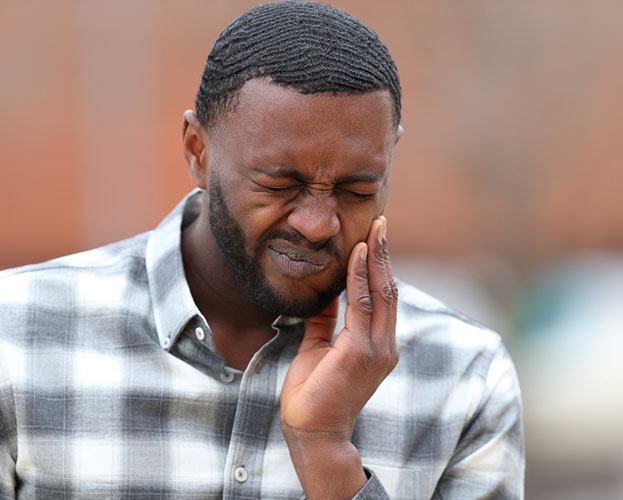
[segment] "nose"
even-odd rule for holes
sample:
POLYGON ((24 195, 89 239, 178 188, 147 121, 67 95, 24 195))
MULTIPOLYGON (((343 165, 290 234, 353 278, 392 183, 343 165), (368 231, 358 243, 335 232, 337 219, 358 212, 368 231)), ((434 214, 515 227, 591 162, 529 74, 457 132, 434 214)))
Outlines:
POLYGON ((332 237, 339 233, 341 227, 337 212, 337 202, 332 192, 308 192, 297 199, 297 205, 289 215, 287 220, 289 225, 297 231, 309 241, 315 243, 327 241, 332 237))

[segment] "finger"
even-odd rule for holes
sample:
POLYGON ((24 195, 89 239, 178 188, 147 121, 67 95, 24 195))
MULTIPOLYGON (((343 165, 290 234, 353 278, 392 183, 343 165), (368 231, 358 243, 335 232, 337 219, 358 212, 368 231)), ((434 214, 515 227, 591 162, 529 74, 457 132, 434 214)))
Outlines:
POLYGON ((358 242, 351 253, 348 265, 346 294, 347 302, 345 313, 345 329, 352 334, 361 339, 365 339, 366 343, 369 341, 369 333, 372 310, 372 306, 368 282, 368 268, 367 261, 368 249, 367 244, 363 242, 358 242))
POLYGON ((306 322, 304 336, 299 348, 299 352, 318 347, 325 347, 331 344, 331 342, 337 320, 339 305, 339 299, 335 298, 323 312, 316 316, 307 319, 306 322))
POLYGON ((394 277, 389 253, 387 237, 387 219, 383 215, 379 217, 381 218, 385 224, 385 233, 383 241, 384 247, 383 251, 385 258, 385 263, 389 284, 391 288, 393 300, 390 307, 389 325, 388 336, 388 341, 390 352, 397 360, 396 331, 398 299, 398 287, 394 277))
POLYGON ((368 266, 370 289, 373 310, 371 326, 371 338, 375 345, 386 352, 390 351, 391 338, 395 331, 395 320, 392 324, 392 318, 395 318, 395 308, 397 300, 390 269, 388 265, 389 259, 387 247, 386 228, 386 220, 383 216, 374 221, 368 236, 368 266))

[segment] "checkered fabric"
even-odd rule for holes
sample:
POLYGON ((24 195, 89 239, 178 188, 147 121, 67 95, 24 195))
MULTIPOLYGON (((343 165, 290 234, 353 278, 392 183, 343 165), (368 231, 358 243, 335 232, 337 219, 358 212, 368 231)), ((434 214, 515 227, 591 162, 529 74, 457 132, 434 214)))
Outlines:
MULTIPOLYGON (((296 353, 304 325, 301 320, 279 317, 274 324, 276 335, 256 353, 244 373, 227 367, 214 348, 209 326, 194 303, 185 278, 180 247, 181 228, 197 215, 201 192, 191 192, 155 230, 115 244, 44 263, 0 272, 0 498, 186 498, 299 498, 303 494, 279 426, 279 392, 289 365, 296 353)), ((400 361, 359 415, 352 439, 361 454, 369 479, 356 498, 522 498, 524 457, 519 388, 514 367, 498 335, 470 321, 409 285, 399 283, 400 298, 397 328, 400 361)))

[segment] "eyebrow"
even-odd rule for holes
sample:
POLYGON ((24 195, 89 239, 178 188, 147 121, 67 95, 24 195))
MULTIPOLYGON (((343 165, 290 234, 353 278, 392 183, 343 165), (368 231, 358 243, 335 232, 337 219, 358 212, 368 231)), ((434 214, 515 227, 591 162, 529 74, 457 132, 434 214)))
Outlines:
MULTIPOLYGON (((256 171, 264 175, 274 178, 292 178, 298 182, 305 183, 310 181, 311 179, 303 175, 296 168, 285 166, 279 166, 277 167, 273 167, 261 169, 256 169, 256 171)), ((361 172, 344 177, 338 180, 337 184, 375 183, 381 182, 383 177, 378 174, 369 172, 361 172)))

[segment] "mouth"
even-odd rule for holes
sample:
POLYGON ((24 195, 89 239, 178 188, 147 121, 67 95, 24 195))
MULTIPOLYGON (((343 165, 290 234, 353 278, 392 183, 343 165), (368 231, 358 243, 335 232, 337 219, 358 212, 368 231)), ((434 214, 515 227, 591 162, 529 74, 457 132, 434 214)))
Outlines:
POLYGON ((328 266, 330 262, 330 256, 327 252, 321 251, 311 251, 297 247, 284 240, 274 240, 268 246, 269 253, 273 261, 284 275, 297 279, 301 279, 324 271, 328 266))

